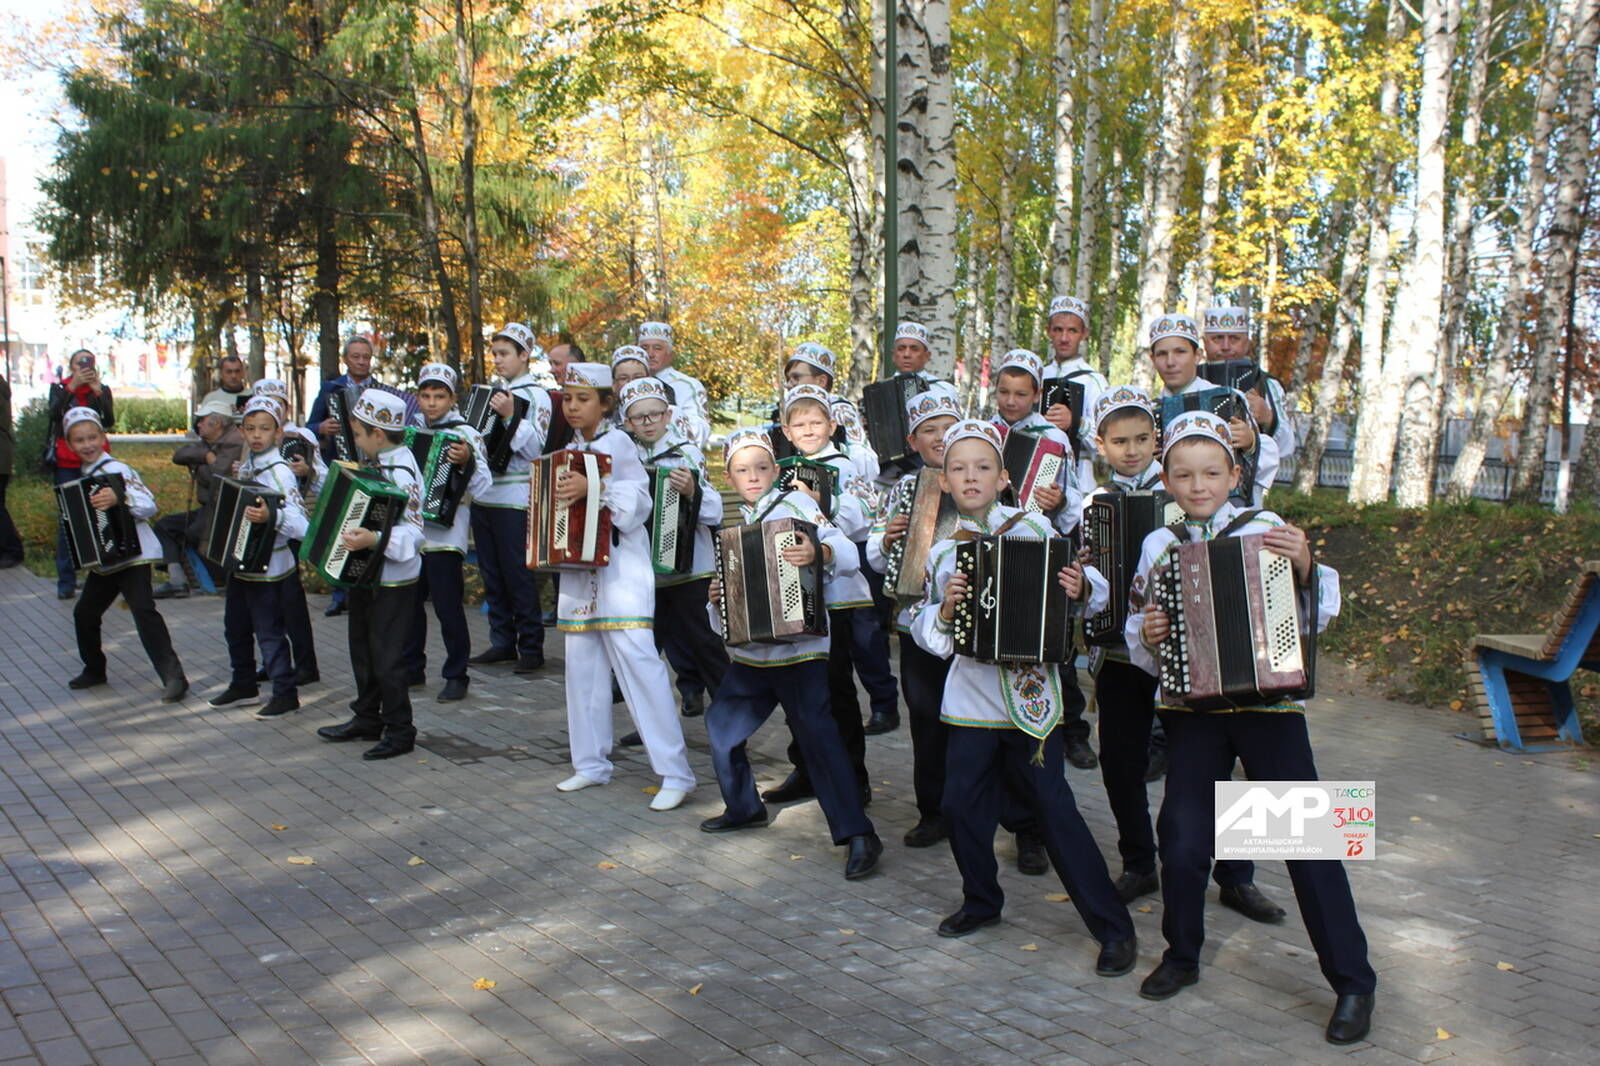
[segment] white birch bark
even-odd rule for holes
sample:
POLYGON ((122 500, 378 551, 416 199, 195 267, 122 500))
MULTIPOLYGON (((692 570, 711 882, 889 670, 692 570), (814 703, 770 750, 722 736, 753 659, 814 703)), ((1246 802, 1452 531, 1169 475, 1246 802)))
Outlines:
POLYGON ((929 330, 933 353, 928 370, 944 378, 953 373, 955 340, 957 201, 955 118, 950 51, 950 9, 948 0, 912 0, 921 6, 928 61, 926 131, 920 244, 924 307, 923 322, 929 330))
MULTIPOLYGON (((1100 74, 1104 44, 1106 16, 1106 0, 1090 0, 1086 45, 1082 65, 1085 82, 1085 96, 1082 129, 1082 175, 1074 281, 1071 293, 1087 300, 1091 300, 1098 237, 1103 228, 1105 200, 1100 184, 1101 79, 1100 74)), ((1106 358, 1102 349, 1099 357, 1106 358)))
MULTIPOLYGON (((1214 259, 1215 231, 1221 183, 1222 147, 1220 138, 1211 136, 1206 149, 1198 220, 1199 236, 1195 267, 1195 309, 1197 314, 1203 314, 1205 307, 1212 305, 1215 283, 1215 264, 1214 259)), ((1213 44, 1208 68, 1210 72, 1206 112, 1207 127, 1214 130, 1223 118, 1222 71, 1227 55, 1226 39, 1218 38, 1213 44)))
POLYGON ((1056 0, 1054 7, 1054 47, 1052 62, 1055 90, 1053 130, 1053 214, 1051 228, 1051 287, 1055 293, 1064 293, 1073 278, 1071 257, 1074 232, 1074 170, 1073 163, 1074 107, 1071 30, 1072 0, 1056 0))
MULTIPOLYGON (((1352 239, 1344 242, 1340 264, 1338 286, 1333 308, 1334 326, 1318 383, 1313 396, 1311 414, 1305 439, 1297 450, 1296 490, 1304 494, 1313 491, 1341 389, 1344 371, 1353 342, 1359 311, 1354 299, 1362 272, 1365 248, 1362 240, 1352 239)), ((1350 233, 1361 233, 1365 228, 1365 211, 1358 208, 1350 233)))
POLYGON ((897 318, 927 323, 923 294, 923 264, 922 219, 926 185, 924 167, 927 154, 927 39, 922 24, 921 0, 893 0, 897 5, 897 54, 894 58, 898 92, 896 176, 898 192, 898 247, 891 253, 897 255, 897 318))
POLYGON ((1014 274, 1015 254, 1015 200, 1010 179, 1002 177, 997 208, 998 235, 991 319, 990 351, 996 360, 1013 347, 1014 274))

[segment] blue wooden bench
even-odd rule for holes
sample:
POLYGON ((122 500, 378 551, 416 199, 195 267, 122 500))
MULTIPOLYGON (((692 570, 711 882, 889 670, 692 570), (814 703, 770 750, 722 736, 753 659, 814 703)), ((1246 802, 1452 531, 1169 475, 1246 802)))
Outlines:
POLYGON ((190 567, 195 576, 196 582, 204 593, 210 595, 216 595, 218 591, 208 567, 194 547, 188 547, 187 552, 187 557, 190 567))
POLYGON ((1547 634, 1477 635, 1467 653, 1467 668, 1485 739, 1504 749, 1523 752, 1569 749, 1586 745, 1572 696, 1571 679, 1578 669, 1600 671, 1600 560, 1585 563, 1567 604, 1557 616, 1547 634))

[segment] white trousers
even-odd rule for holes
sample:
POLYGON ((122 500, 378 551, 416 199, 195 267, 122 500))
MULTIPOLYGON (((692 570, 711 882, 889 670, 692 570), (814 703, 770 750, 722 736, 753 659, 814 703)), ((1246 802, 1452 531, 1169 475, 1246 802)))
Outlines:
POLYGON ((608 782, 614 769, 609 757, 613 744, 611 678, 615 675, 654 772, 662 778, 662 788, 689 790, 695 786, 669 675, 654 645, 652 630, 643 628, 564 633, 567 715, 572 763, 576 772, 595 781, 608 782))

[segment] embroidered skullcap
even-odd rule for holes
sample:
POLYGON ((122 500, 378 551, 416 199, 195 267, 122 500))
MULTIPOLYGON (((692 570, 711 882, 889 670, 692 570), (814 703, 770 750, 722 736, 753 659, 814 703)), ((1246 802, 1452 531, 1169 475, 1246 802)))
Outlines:
POLYGON ((505 325, 493 336, 492 340, 505 338, 510 341, 524 352, 534 353, 537 349, 537 357, 543 357, 543 352, 535 342, 535 335, 528 326, 519 322, 510 322, 505 325))
POLYGON ((973 419, 962 419, 948 429, 944 438, 944 446, 946 454, 960 441, 966 439, 980 439, 991 445, 998 454, 1003 452, 1002 438, 997 428, 990 422, 973 419))
POLYGON ((860 416, 859 411, 855 404, 841 396, 834 395, 829 398, 832 418, 836 423, 849 429, 857 428, 860 424, 860 416))
POLYGON ((279 379, 264 378, 254 383, 252 390, 253 396, 268 396, 276 398, 286 404, 289 398, 289 393, 287 383, 279 379))
POLYGON ((418 387, 432 383, 442 385, 454 395, 458 390, 458 377, 453 368, 446 364, 432 363, 423 366, 419 372, 418 387))
POLYGON ((1197 325, 1192 317, 1182 314, 1162 314, 1152 322, 1149 332, 1149 343, 1151 347, 1164 338, 1174 336, 1182 337, 1188 340, 1198 348, 1201 342, 1197 325))
POLYGON ((789 387, 784 394, 782 404, 782 414, 786 418, 790 410, 800 402, 816 402, 831 416, 833 406, 831 394, 816 385, 802 384, 789 387))
POLYGON ((1189 411, 1178 416, 1166 427, 1162 447, 1163 460, 1175 444, 1185 439, 1198 437, 1222 444, 1231 462, 1234 457, 1231 435, 1228 423, 1210 411, 1189 411))
POLYGON ((1057 314, 1067 313, 1077 316, 1086 329, 1089 323, 1088 306, 1084 300, 1068 295, 1059 295, 1054 298, 1050 305, 1047 318, 1052 318, 1057 314))
POLYGON ((67 409, 63 417, 63 433, 69 430, 78 422, 91 421, 97 426, 103 428, 100 416, 94 408, 83 406, 75 406, 67 409))
POLYGON ((831 381, 836 373, 836 357, 832 351, 819 343, 805 342, 796 347, 785 366, 798 362, 806 364, 828 375, 831 381))
POLYGON ((613 369, 626 361, 635 361, 643 365, 648 372, 649 366, 648 354, 640 346, 629 344, 620 346, 613 350, 611 357, 611 365, 613 369))
POLYGON ((942 416, 952 416, 959 420, 963 413, 957 396, 953 388, 947 384, 941 382, 920 393, 913 395, 907 402, 908 429, 913 432, 924 422, 932 418, 942 416))
POLYGON ((725 439, 723 452, 725 465, 730 462, 734 454, 748 447, 756 447, 765 451, 769 457, 776 458, 772 442, 765 430, 757 427, 746 427, 732 431, 725 439))
POLYGON ((894 340, 908 339, 916 341, 922 344, 926 347, 930 347, 929 340, 930 336, 926 327, 918 323, 907 321, 902 321, 897 324, 894 340))
POLYGON ((1042 384, 1042 364, 1037 355, 1025 349, 1012 349, 1003 356, 996 370, 997 374, 1009 370, 1016 370, 1028 373, 1037 385, 1042 384))
POLYGON ((246 404, 242 413, 242 417, 247 417, 252 414, 259 412, 269 414, 280 426, 283 419, 282 411, 279 401, 271 395, 258 395, 250 399, 246 404))
POLYGON ((670 344, 673 340, 673 331, 671 326, 665 322, 651 321, 645 321, 639 326, 637 340, 641 342, 648 339, 657 340, 664 340, 670 344))
POLYGON ((406 426, 405 402, 400 396, 375 388, 367 388, 357 399, 352 410, 353 417, 375 428, 386 430, 403 430, 406 426))
POLYGON ((1121 385, 1106 390, 1097 399, 1092 412, 1092 418, 1096 433, 1108 417, 1116 411, 1127 409, 1136 409, 1155 419, 1155 404, 1146 390, 1132 385, 1121 385))
POLYGON ((564 388, 589 388, 603 390, 608 390, 613 387, 612 368, 608 365, 601 363, 572 363, 567 366, 565 378, 562 383, 564 388))
POLYGON ((619 394, 620 409, 625 414, 635 404, 645 400, 656 399, 671 407, 665 384, 654 378, 646 377, 634 380, 623 386, 619 394))
POLYGON ((1205 332, 1209 334, 1215 333, 1228 334, 1246 334, 1249 330, 1249 317, 1246 308, 1238 306, 1215 306, 1206 308, 1203 315, 1205 332))

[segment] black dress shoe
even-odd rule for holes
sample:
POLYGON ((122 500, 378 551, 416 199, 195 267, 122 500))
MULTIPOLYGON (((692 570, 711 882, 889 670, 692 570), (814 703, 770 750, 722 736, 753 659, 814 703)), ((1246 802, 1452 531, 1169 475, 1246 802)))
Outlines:
POLYGON ((1159 780, 1166 775, 1168 764, 1168 755, 1166 749, 1160 749, 1150 754, 1144 779, 1147 783, 1159 780))
MULTIPOLYGON (((618 683, 613 679, 611 686, 611 701, 613 705, 621 703, 625 703, 625 699, 618 683)), ((520 662, 516 672, 522 672, 520 662)), ((543 665, 542 658, 540 664, 543 665)))
POLYGON ((472 665, 489 665, 515 661, 519 658, 515 649, 491 647, 487 650, 468 659, 468 663, 472 665))
POLYGON ((903 842, 908 848, 926 848, 937 844, 947 838, 947 830, 942 816, 924 817, 910 830, 905 834, 903 842))
POLYGON ((513 669, 513 673, 520 675, 532 674, 543 669, 546 664, 543 654, 521 655, 513 669))
POLYGON ((638 732, 634 731, 624 735, 617 741, 618 746, 627 747, 636 747, 642 745, 642 738, 638 732))
POLYGON ((725 811, 722 815, 703 821, 700 825, 701 831, 708 833, 721 833, 766 827, 770 819, 764 806, 758 814, 739 821, 725 811))
POLYGON ((105 674, 85 670, 68 681, 68 689, 80 690, 107 684, 107 678, 105 674))
POLYGON ((1086 741, 1080 740, 1070 740, 1067 746, 1066 755, 1067 761, 1077 768, 1086 770, 1095 768, 1099 763, 1095 753, 1086 741))
POLYGON ((174 585, 169 581, 152 589, 152 598, 157 599, 186 598, 190 595, 190 590, 187 585, 174 585))
POLYGON ((6 556, 0 558, 0 569, 6 569, 13 568, 23 563, 23 556, 6 556))
POLYGON ((363 760, 372 761, 390 759, 410 753, 415 749, 414 739, 397 739, 393 737, 385 737, 376 745, 362 753, 363 760))
POLYGON ((762 792, 761 797, 766 802, 779 804, 814 798, 816 794, 810 780, 798 770, 792 772, 784 782, 777 786, 762 792))
POLYGON ((362 719, 353 719, 338 725, 321 727, 317 731, 318 736, 330 741, 378 740, 382 732, 381 726, 370 726, 363 724, 362 719))
POLYGON ((299 709, 300 705, 297 697, 279 696, 274 696, 254 714, 257 720, 274 720, 299 709))
POLYGON ((701 692, 682 697, 681 717, 689 718, 698 717, 704 715, 704 696, 701 692))
POLYGON ((320 672, 314 667, 309 668, 301 668, 297 670, 294 680, 297 688, 302 687, 306 685, 320 682, 320 672))
POLYGON ((1117 893, 1122 902, 1126 904, 1142 896, 1157 893, 1160 888, 1159 876, 1155 871, 1140 873, 1124 870, 1114 884, 1117 893))
POLYGON ((1023 874, 1033 876, 1042 875, 1050 871, 1050 861, 1041 837, 1033 834, 1020 834, 1016 835, 1017 853, 1017 869, 1023 874))
POLYGON ((1222 887, 1219 900, 1223 905, 1235 910, 1252 920, 1267 924, 1276 924, 1282 922, 1285 917, 1284 909, 1271 902, 1254 883, 1222 887))
POLYGON ((409 688, 423 687, 426 683, 426 675, 414 675, 407 678, 405 684, 409 688))
POLYGON ((261 666, 256 673, 255 678, 258 683, 270 680, 270 675, 265 666, 261 666))
POLYGON ((1340 1045, 1355 1043, 1365 1038, 1370 1030, 1371 1018, 1375 1004, 1375 995, 1370 994, 1339 994, 1325 1032, 1326 1040, 1330 1043, 1340 1045))
POLYGON ((1163 960, 1158 967, 1145 978, 1140 987, 1140 997, 1150 1000, 1164 1000, 1176 995, 1184 988, 1197 983, 1199 979, 1198 969, 1188 969, 1163 960))
POLYGON ((444 687, 440 690, 436 697, 437 702, 450 702, 463 700, 468 693, 469 681, 464 678, 446 680, 444 687))
POLYGON ((74 599, 77 594, 77 589, 58 589, 57 598, 62 601, 74 599))
POLYGON ((189 690, 189 685, 185 677, 179 676, 166 682, 161 699, 162 703, 174 703, 182 700, 189 690))
POLYGON ((255 685, 243 685, 235 683, 230 683, 223 692, 211 698, 208 702, 209 706, 220 707, 235 705, 247 706, 260 701, 259 690, 255 685))
POLYGON ((887 714, 873 712, 864 730, 866 735, 879 735, 895 731, 900 726, 900 720, 898 712, 887 714))
POLYGON ((334 601, 324 611, 324 617, 334 617, 339 615, 345 613, 347 604, 344 602, 334 601))
POLYGON ((964 911, 958 911, 942 921, 937 930, 939 937, 956 938, 964 937, 983 927, 998 923, 1000 919, 999 915, 983 917, 970 914, 964 911))
POLYGON ((858 786, 860 803, 863 808, 870 806, 873 796, 870 784, 862 784, 858 786))
POLYGON ((883 850, 882 842, 874 831, 850 838, 848 842, 848 853, 844 875, 847 880, 858 880, 868 876, 876 869, 883 850))
POLYGON ((1117 977, 1131 972, 1137 962, 1137 938, 1104 942, 1098 955, 1095 970, 1098 977, 1117 977))

